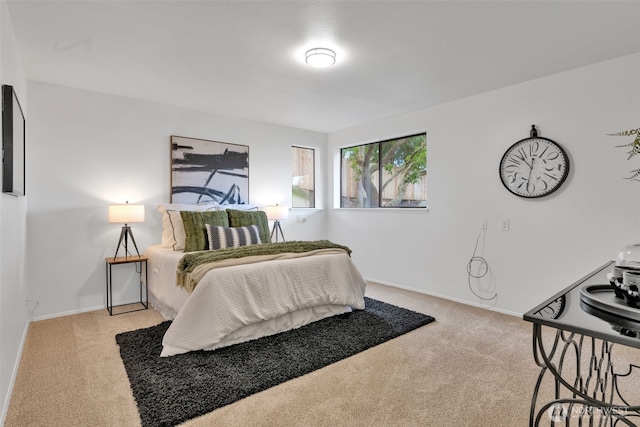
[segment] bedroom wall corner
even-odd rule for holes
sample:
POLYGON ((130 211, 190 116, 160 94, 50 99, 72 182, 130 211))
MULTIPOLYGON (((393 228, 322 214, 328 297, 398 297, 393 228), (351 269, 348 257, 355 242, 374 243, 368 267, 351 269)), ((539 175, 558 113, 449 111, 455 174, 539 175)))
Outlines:
MULTIPOLYGON (((0 425, 3 425, 11 396, 13 385, 19 364, 22 350, 29 324, 26 306, 27 293, 25 276, 26 266, 26 233, 27 197, 16 197, 1 193, 0 198, 0 402, 2 406, 0 414, 0 425)), ((0 5, 0 83, 13 85, 28 122, 26 84, 26 79, 11 22, 7 3, 3 1, 0 5)))

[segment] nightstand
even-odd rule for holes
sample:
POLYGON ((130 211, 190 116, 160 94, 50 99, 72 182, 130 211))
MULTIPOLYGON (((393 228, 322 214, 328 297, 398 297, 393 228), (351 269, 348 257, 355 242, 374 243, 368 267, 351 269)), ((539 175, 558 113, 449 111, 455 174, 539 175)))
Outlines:
POLYGON ((147 267, 147 263, 148 257, 136 255, 132 256, 120 257, 115 258, 113 257, 105 258, 106 264, 107 309, 110 315, 114 315, 113 308, 128 305, 139 304, 143 307, 116 313, 114 314, 121 314, 148 309, 148 287, 147 280, 148 276, 147 267), (136 271, 139 272, 140 280, 140 298, 139 303, 134 303, 122 304, 114 306, 113 304, 112 281, 112 269, 113 265, 130 264, 132 263, 140 264, 136 267, 136 271), (144 267, 144 283, 142 280, 143 265, 144 267), (144 289, 144 301, 143 298, 143 287, 144 289))

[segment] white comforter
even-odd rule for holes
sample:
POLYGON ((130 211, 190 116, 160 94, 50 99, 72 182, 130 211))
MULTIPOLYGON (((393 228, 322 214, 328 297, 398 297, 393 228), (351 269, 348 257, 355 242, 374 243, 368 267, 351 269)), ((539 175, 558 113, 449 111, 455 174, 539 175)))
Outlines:
POLYGON ((364 310, 365 281, 346 253, 334 254, 321 254, 303 258, 275 260, 251 264, 212 269, 202 278, 177 315, 164 336, 162 356, 169 356, 199 349, 211 350, 246 340, 243 330, 260 325, 274 333, 301 326, 310 321, 348 311, 350 307, 364 310), (290 320, 295 313, 296 321, 290 320))

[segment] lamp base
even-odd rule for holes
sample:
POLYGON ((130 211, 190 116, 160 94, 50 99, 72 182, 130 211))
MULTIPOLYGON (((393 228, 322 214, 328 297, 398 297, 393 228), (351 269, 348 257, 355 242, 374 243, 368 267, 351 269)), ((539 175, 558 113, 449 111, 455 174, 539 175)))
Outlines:
POLYGON ((275 220, 274 223, 271 233, 271 240, 273 243, 273 237, 275 232, 276 243, 277 241, 278 243, 278 232, 282 238, 282 241, 285 242, 284 236, 282 230, 279 220, 275 220))
POLYGON ((137 256, 140 256, 134 237, 131 230, 131 227, 125 224, 122 228, 117 248, 114 256, 114 260, 117 256, 118 252, 123 244, 124 243, 125 258, 129 256, 129 255, 133 256, 133 254, 129 253, 128 248, 128 238, 130 237, 131 241, 133 244, 136 251, 137 256))

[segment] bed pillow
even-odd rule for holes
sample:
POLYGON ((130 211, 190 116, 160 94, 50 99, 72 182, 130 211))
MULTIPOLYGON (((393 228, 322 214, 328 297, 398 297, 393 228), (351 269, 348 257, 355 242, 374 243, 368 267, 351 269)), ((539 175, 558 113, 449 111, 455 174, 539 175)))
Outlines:
POLYGON ((169 248, 176 250, 182 250, 184 246, 184 231, 181 222, 179 211, 196 211, 215 210, 218 203, 210 202, 205 203, 192 204, 176 203, 162 203, 157 206, 158 210, 162 216, 162 225, 163 229, 162 236, 162 247, 169 248), (171 211, 179 213, 170 214, 171 211))
POLYGON ((182 211, 172 210, 167 210, 164 216, 166 219, 168 225, 166 234, 163 229, 163 246, 173 249, 175 251, 180 251, 184 249, 185 237, 185 233, 180 213, 182 211), (167 237, 165 240, 165 233, 167 237))
POLYGON ((261 243, 258 225, 253 225, 242 227, 226 227, 207 224, 205 225, 207 232, 209 248, 212 250, 252 245, 261 243))
POLYGON ((244 211, 232 209, 228 209, 226 210, 229 220, 230 227, 241 227, 253 225, 257 225, 258 226, 261 243, 270 243, 271 241, 267 217, 265 211, 244 211))
POLYGON ((194 211, 181 211, 180 214, 185 235, 184 248, 184 252, 200 251, 209 249, 206 225, 210 225, 228 227, 229 223, 227 213, 224 211, 211 210, 202 212, 194 211))

